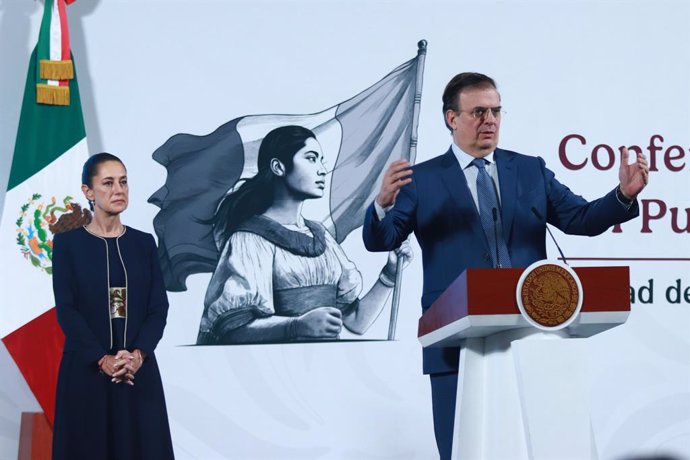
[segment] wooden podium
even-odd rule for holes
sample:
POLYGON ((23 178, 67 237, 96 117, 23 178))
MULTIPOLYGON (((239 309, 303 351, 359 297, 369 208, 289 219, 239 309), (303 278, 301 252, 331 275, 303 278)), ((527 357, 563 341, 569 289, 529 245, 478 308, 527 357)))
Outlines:
POLYGON ((524 269, 469 269, 462 273, 424 314, 419 321, 418 338, 424 347, 447 346, 461 346, 452 459, 598 459, 589 414, 589 388, 585 341, 578 339, 591 336, 625 322, 630 312, 629 267, 585 267, 574 269, 582 287, 582 305, 579 315, 565 328, 554 331, 545 331, 532 326, 520 312, 515 291, 524 269))

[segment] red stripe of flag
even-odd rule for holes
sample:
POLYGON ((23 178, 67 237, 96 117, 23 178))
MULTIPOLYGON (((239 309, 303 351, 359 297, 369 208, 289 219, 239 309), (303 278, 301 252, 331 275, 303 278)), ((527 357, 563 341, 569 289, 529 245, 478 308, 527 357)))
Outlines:
POLYGON ((57 321, 55 307, 51 309, 6 336, 2 340, 44 412, 52 428, 54 418, 57 377, 64 343, 64 335, 57 321))
MULTIPOLYGON (((69 32, 68 22, 66 13, 65 0, 56 0, 60 19, 61 37, 61 61, 70 60, 71 56, 69 32)), ((69 86, 69 80, 59 80, 59 86, 69 86)))
POLYGON ((71 60, 70 42, 69 35, 69 30, 66 12, 65 0, 56 0, 58 3, 58 8, 60 20, 61 34, 61 60, 71 60))

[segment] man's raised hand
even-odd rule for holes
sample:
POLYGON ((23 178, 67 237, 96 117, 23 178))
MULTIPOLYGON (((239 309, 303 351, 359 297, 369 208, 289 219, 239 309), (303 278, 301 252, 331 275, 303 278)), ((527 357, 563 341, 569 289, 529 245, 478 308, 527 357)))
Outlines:
POLYGON ((397 160, 390 164, 384 175, 380 191, 376 198, 377 203, 382 207, 386 208, 393 205, 402 187, 412 182, 412 172, 410 163, 406 160, 397 160))

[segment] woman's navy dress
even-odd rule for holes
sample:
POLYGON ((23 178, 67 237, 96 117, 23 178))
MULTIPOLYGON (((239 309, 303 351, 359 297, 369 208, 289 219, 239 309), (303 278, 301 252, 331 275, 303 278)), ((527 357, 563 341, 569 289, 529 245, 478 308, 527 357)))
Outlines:
POLYGON ((54 239, 53 266, 53 282, 58 320, 65 334, 65 343, 58 379, 53 444, 53 459, 125 460, 172 459, 173 453, 164 395, 154 350, 163 333, 167 315, 168 303, 157 256, 156 245, 151 235, 127 227, 124 233, 116 238, 101 238, 81 228, 56 235, 54 239), (124 349, 131 351, 138 348, 148 356, 135 376, 134 386, 112 383, 110 377, 100 372, 97 363, 102 356, 124 349))

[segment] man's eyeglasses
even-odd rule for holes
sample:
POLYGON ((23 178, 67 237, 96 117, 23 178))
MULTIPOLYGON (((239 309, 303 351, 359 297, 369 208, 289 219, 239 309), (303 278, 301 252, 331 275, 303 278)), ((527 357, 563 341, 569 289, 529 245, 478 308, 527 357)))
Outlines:
POLYGON ((477 120, 483 120, 487 116, 490 111, 494 118, 500 118, 502 114, 505 114, 505 111, 503 111, 501 106, 489 108, 483 107, 477 107, 470 111, 464 111, 477 120))

